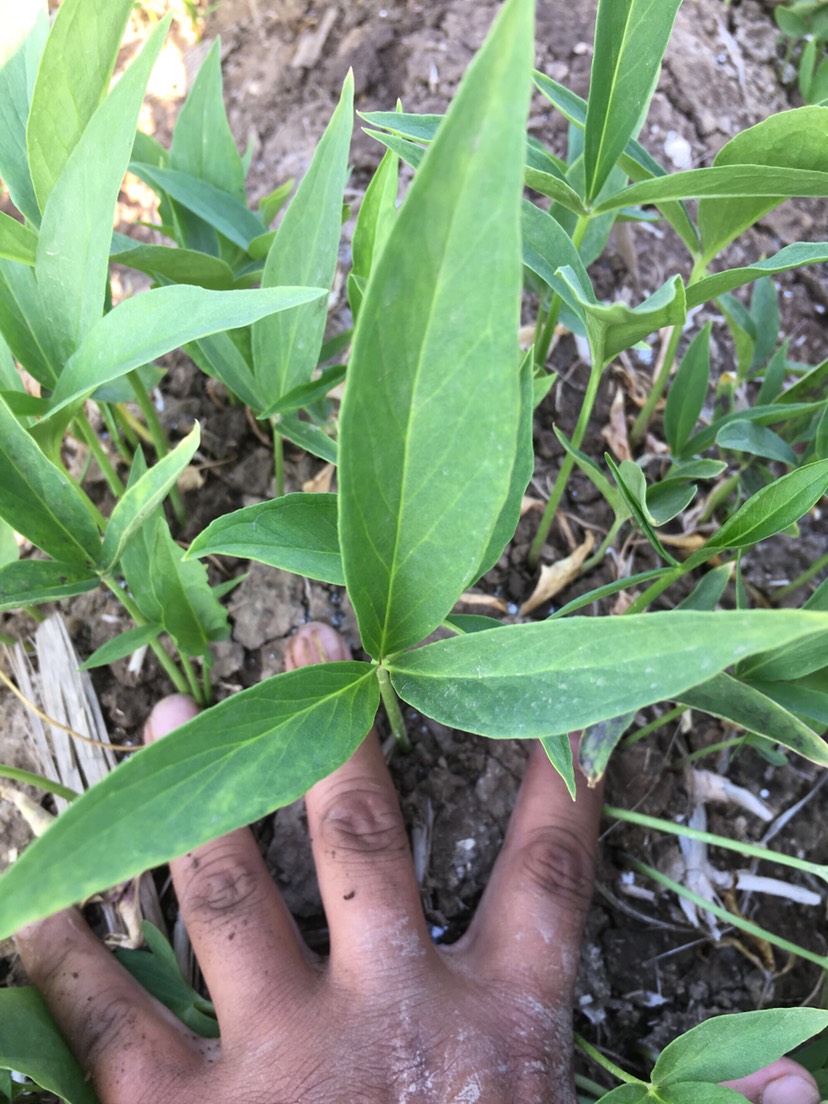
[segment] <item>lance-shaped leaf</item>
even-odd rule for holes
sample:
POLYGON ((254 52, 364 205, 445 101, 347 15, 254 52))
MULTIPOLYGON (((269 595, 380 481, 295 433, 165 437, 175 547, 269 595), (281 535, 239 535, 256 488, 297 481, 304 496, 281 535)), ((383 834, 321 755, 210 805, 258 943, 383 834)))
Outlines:
POLYGON ((779 1058, 828 1026, 828 1011, 814 1008, 765 1009, 764 1010, 711 1018, 670 1043, 661 1053, 652 1071, 652 1079, 663 1099, 669 1100, 668 1086, 689 1082, 714 1082, 740 1078, 779 1058))
POLYGON ((26 1075, 37 1086, 55 1095, 66 1104, 98 1104, 98 1099, 88 1080, 53 1020, 40 993, 32 987, 0 989, 0 1069, 10 1069, 26 1075))
POLYGON ((613 751, 635 719, 635 710, 590 726, 583 732, 579 746, 579 761, 581 769, 587 778, 590 785, 594 786, 603 776, 613 751))
POLYGON ((345 585, 338 540, 336 495, 327 493, 311 494, 296 493, 240 509, 215 520, 193 541, 185 558, 213 555, 229 555, 252 560, 336 585, 345 585))
POLYGON ((162 629, 160 625, 140 625, 123 632, 97 649, 80 665, 79 670, 88 670, 103 666, 107 666, 121 659, 131 655, 140 648, 159 636, 162 629))
POLYGON ((752 686, 787 709, 805 718, 813 721, 818 728, 828 727, 828 667, 801 679, 784 682, 751 681, 747 684, 752 686))
MULTIPOLYGON (((130 170, 163 197, 166 194, 245 251, 249 244, 263 233, 264 225, 260 218, 248 209, 244 203, 207 181, 180 170, 154 166, 134 161, 130 164, 130 170)), ((195 248, 195 240, 188 240, 188 246, 195 248)))
POLYGON ((361 286, 366 285, 375 260, 380 255, 396 217, 399 186, 399 156, 389 148, 384 155, 365 192, 359 211, 352 241, 352 269, 348 279, 348 295, 353 317, 357 318, 362 296, 361 286))
POLYGON ((170 153, 170 166, 207 182, 246 205, 244 168, 231 131, 224 105, 221 68, 221 41, 217 38, 201 64, 176 121, 170 153))
POLYGON ((180 649, 190 655, 207 655, 210 641, 226 639, 230 631, 226 611, 221 605, 209 584, 205 566, 197 561, 183 560, 183 551, 171 536, 168 525, 163 517, 157 516, 155 523, 150 523, 147 528, 154 531, 154 542, 151 548, 148 568, 152 590, 159 610, 161 623, 180 649))
POLYGON ((322 288, 286 287, 237 291, 213 291, 189 285, 156 288, 124 301, 98 321, 76 352, 67 363, 54 392, 52 414, 68 404, 85 397, 97 388, 186 343, 236 327, 244 326, 272 312, 288 310, 327 294, 322 288))
POLYGON ((532 0, 509 0, 468 72, 411 187, 369 283, 359 317, 340 420, 340 534, 346 578, 366 649, 376 657, 418 641, 442 621, 481 563, 509 492, 520 418, 517 337, 521 281, 520 206, 532 39, 532 0))
MULTIPOLYGON (((775 169, 782 180, 791 170, 810 171, 825 176, 828 185, 828 107, 804 107, 777 113, 736 135, 721 148, 714 159, 714 168, 743 168, 757 178, 760 166, 767 166, 771 177, 775 169)), ((781 188, 777 196, 770 192, 745 192, 746 196, 764 197, 754 199, 704 200, 700 203, 698 220, 702 243, 702 259, 706 262, 714 257, 737 236, 794 192, 781 188)), ((816 194, 828 195, 828 189, 816 194)))
POLYGON ((87 125, 107 93, 121 41, 132 6, 130 0, 112 0, 107 5, 105 19, 96 0, 68 0, 58 10, 43 53, 33 93, 27 127, 28 161, 39 205, 42 211, 54 185, 87 125), (76 64, 76 58, 83 58, 83 65, 76 64))
POLYGON ((713 324, 708 322, 694 338, 684 356, 669 391, 664 413, 664 429, 667 440, 674 454, 681 454, 700 416, 708 390, 710 370, 710 338, 713 324))
POLYGON ((136 123, 150 71, 159 52, 169 24, 167 16, 153 32, 139 56, 94 113, 73 148, 45 203, 39 235, 35 271, 41 298, 41 313, 55 334, 63 360, 67 359, 103 313, 111 235, 111 219, 132 149, 136 123))
MULTIPOLYGON (((825 402, 814 402, 804 403, 784 401, 786 392, 776 402, 732 412, 719 418, 711 425, 699 431, 685 446, 682 455, 690 457, 703 452, 713 444, 722 427, 734 421, 747 419, 760 425, 766 425, 791 421, 796 418, 807 417, 823 410, 825 402)), ((794 384, 790 391, 798 385, 794 384)))
POLYGON ((760 426, 748 420, 737 419, 722 427, 716 435, 716 444, 722 448, 745 452, 749 454, 779 461, 793 468, 799 462, 799 458, 790 445, 782 438, 767 427, 760 426))
POLYGON ((176 248, 159 245, 151 245, 137 242, 117 232, 113 237, 110 261, 147 273, 155 278, 162 277, 164 282, 177 283, 189 283, 216 290, 230 290, 234 283, 233 272, 225 261, 205 253, 180 247, 176 248))
POLYGON ((101 555, 101 542, 89 505, 64 471, 47 459, 32 437, 19 423, 0 396, 0 516, 35 545, 56 559, 78 566, 98 563, 101 555))
POLYGON ((590 202, 598 195, 630 138, 635 136, 644 119, 657 83, 662 59, 681 0, 600 0, 596 19, 595 42, 584 136, 584 157, 586 197, 590 202))
POLYGON ((0 175, 15 206, 33 227, 40 224, 40 212, 30 174, 26 143, 26 128, 37 71, 49 30, 49 15, 46 0, 31 3, 5 5, 3 12, 3 37, 0 43, 0 175))
POLYGON ((41 838, 34 842, 0 880, 0 932, 4 937, 26 924, 163 862, 294 801, 347 760, 361 742, 372 723, 378 703, 378 683, 374 669, 365 664, 349 661, 308 667, 273 677, 220 703, 161 740, 131 757, 100 783, 76 800, 41 838))
POLYGON ((600 201, 592 211, 596 215, 632 205, 646 204, 686 198, 733 201, 738 205, 746 205, 744 201, 756 197, 774 197, 772 202, 765 204, 765 210, 773 208, 785 198, 797 196, 810 196, 823 197, 828 195, 828 171, 749 164, 741 165, 722 165, 679 172, 633 184, 600 201))
POLYGON ((763 276, 771 276, 788 270, 828 261, 828 242, 797 242, 786 246, 771 256, 746 266, 726 270, 707 277, 687 287, 687 307, 691 309, 720 295, 733 290, 763 276))
MULTIPOLYGON (((342 217, 342 198, 347 177, 349 149, 353 123, 353 74, 349 72, 344 83, 339 103, 316 149, 311 164, 285 214, 267 258, 262 276, 262 287, 292 284, 332 287, 336 269, 342 217)), ((264 319, 253 327, 254 366, 258 387, 268 407, 297 385, 308 381, 317 363, 327 317, 327 299, 321 299, 289 315, 264 319)))
POLYGON ((798 468, 756 492, 723 525, 706 544, 705 549, 732 548, 745 548, 784 530, 804 516, 820 499, 828 487, 828 459, 798 468))
POLYGON ((810 760, 823 766, 828 766, 828 744, 812 729, 782 706, 758 690, 726 674, 722 673, 682 694, 679 699, 681 703, 711 714, 782 745, 810 760))
POLYGON ((9 259, 27 265, 34 265, 37 242, 37 234, 29 227, 4 212, 0 212, 0 258, 9 259))
POLYGON ((76 563, 63 563, 52 560, 40 560, 26 559, 5 564, 0 570, 0 610, 12 610, 75 596, 95 588, 99 585, 99 577, 76 563))
POLYGON ((593 725, 664 699, 674 700, 693 686, 713 677, 735 661, 765 648, 769 640, 779 645, 823 631, 828 625, 828 615, 811 611, 761 611, 698 613, 669 611, 619 617, 581 617, 510 626, 441 641, 395 656, 385 662, 395 689, 402 699, 443 724, 495 738, 538 737, 593 725))
POLYGON ((104 537, 102 556, 105 570, 110 571, 118 561, 124 548, 135 530, 139 528, 168 494, 192 458, 200 442, 200 428, 197 423, 191 432, 169 453, 159 461, 129 488, 113 509, 104 537))
POLYGON ((52 332, 46 319, 42 317, 41 300, 33 269, 0 258, 0 331, 20 364, 45 387, 54 387, 62 361, 52 332))

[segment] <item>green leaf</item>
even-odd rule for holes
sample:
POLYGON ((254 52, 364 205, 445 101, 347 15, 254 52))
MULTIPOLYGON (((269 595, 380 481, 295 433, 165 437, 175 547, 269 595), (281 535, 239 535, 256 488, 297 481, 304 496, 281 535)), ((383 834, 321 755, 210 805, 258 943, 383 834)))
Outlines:
MULTIPOLYGON (((95 112, 77 141, 48 195, 39 234, 35 270, 41 301, 41 314, 53 332, 62 360, 68 359, 103 314, 112 231, 111 221, 131 152, 136 123, 148 78, 170 23, 167 16, 150 35, 143 50, 95 112)), ((69 80, 75 68, 74 58, 85 56, 83 48, 63 59, 69 80)), ((98 4, 93 4, 96 19, 99 14, 98 4)), ((118 0, 118 7, 123 8, 126 0, 118 0)))
POLYGON ((527 200, 523 200, 521 207, 521 220, 523 243, 523 263, 552 289, 557 290, 559 282, 556 273, 558 268, 568 266, 576 272, 580 288, 590 288, 591 284, 580 255, 571 238, 556 219, 527 200))
POLYGON ((775 643, 781 645, 826 630, 828 615, 813 612, 762 611, 702 613, 669 611, 619 617, 580 617, 517 625, 440 641, 392 657, 384 662, 398 695, 407 703, 444 724, 494 738, 539 737, 596 724, 661 700, 675 700, 691 687, 714 676, 735 661, 775 643))
POLYGON ((600 1097, 600 1104, 647 1104, 651 1100, 648 1090, 648 1086, 642 1083, 630 1083, 621 1085, 600 1097))
POLYGON ((362 301, 360 296, 352 297, 352 275, 355 281, 368 279, 376 259, 381 253, 396 218, 399 183, 399 156, 389 148, 384 155, 365 192, 359 211, 352 241, 352 269, 349 278, 349 301, 355 321, 362 301))
POLYGON ((628 142, 636 134, 644 120, 659 77, 661 62, 681 0, 600 0, 596 21, 594 51, 584 135, 584 159, 587 201, 592 201, 598 195, 628 142))
POLYGON ((189 463, 200 443, 201 435, 200 427, 197 422, 191 432, 169 453, 160 460, 129 488, 113 509, 104 536, 102 556, 105 571, 111 571, 119 560, 124 548, 135 530, 142 525, 175 485, 180 476, 189 463))
POLYGON ((216 519, 192 542, 185 558, 203 557, 209 555, 229 555, 252 560, 336 585, 345 585, 337 532, 337 514, 336 495, 327 493, 311 494, 295 493, 240 509, 216 519))
MULTIPOLYGON (((205 180, 176 169, 153 166, 143 162, 131 161, 128 170, 135 174, 162 197, 167 196, 198 217, 212 229, 217 231, 238 247, 246 251, 250 243, 264 233, 264 226, 258 216, 248 209, 244 203, 205 180)), ((189 248, 196 248, 195 239, 188 239, 189 248)))
POLYGON ((49 30, 48 4, 44 0, 24 4, 8 3, 3 10, 3 35, 0 41, 0 175, 16 208, 32 226, 39 226, 40 212, 30 174, 26 143, 26 128, 37 71, 49 30))
POLYGON ((373 667, 350 661, 307 667, 269 679, 214 706, 168 736, 132 756, 70 806, 44 835, 32 843, 0 880, 0 931, 4 938, 23 925, 186 852, 203 843, 260 818, 302 796, 312 784, 331 773, 351 756, 371 726, 378 704, 378 683, 373 667))
MULTIPOLYGON (((534 76, 535 84, 542 93, 564 116, 572 124, 582 130, 586 123, 587 101, 542 73, 535 71, 534 76)), ((618 162, 623 171, 635 181, 668 176, 667 172, 638 141, 631 139, 627 144, 618 162)), ((697 254, 699 244, 696 230, 683 203, 672 202, 659 204, 661 213, 673 228, 692 254, 697 254)))
POLYGON ((230 631, 226 612, 212 592, 204 565, 196 561, 183 559, 183 551, 172 538, 167 523, 160 518, 155 527, 155 537, 149 565, 152 589, 161 614, 161 622, 179 649, 190 655, 206 655, 210 641, 226 639, 230 631))
POLYGON ((63 798, 70 802, 78 797, 79 793, 51 779, 36 773, 4 764, 0 764, 0 777, 16 781, 42 789, 47 792, 63 798))
POLYGON ((755 656, 752 661, 740 665, 739 676, 760 680, 783 681, 798 679, 818 670, 828 664, 828 634, 819 634, 810 641, 807 648, 794 643, 785 648, 774 648, 765 653, 755 656))
POLYGON ((221 65, 221 41, 216 37, 200 68, 176 120, 170 152, 170 167, 198 178, 233 197, 246 207, 245 173, 228 121, 223 100, 221 65))
POLYGON ((299 417, 298 413, 279 415, 277 426, 279 433, 294 444, 328 463, 336 465, 338 458, 337 443, 320 427, 299 417))
MULTIPOLYGON (((349 149, 353 122, 353 74, 349 73, 343 85, 340 101, 317 147, 310 165, 286 211, 266 260, 262 280, 263 287, 293 284, 332 288, 336 268, 341 230, 343 192, 347 178, 349 149)), ((257 386, 268 409, 288 391, 300 384, 308 382, 317 363, 327 318, 327 295, 288 315, 264 319, 253 326, 253 358, 257 386)))
POLYGON ((645 582, 649 582, 661 577, 669 571, 670 567, 662 567, 628 576, 604 585, 577 597, 549 615, 549 620, 565 617, 583 607, 645 582))
POLYGON ((485 615, 463 614, 450 614, 445 620, 444 624, 448 626, 455 632, 463 635, 474 632, 484 631, 489 629, 501 627, 503 623, 494 618, 485 615))
POLYGON ((603 776, 613 751, 635 719, 636 711, 632 711, 589 726, 582 735, 579 746, 579 761, 581 769, 586 776, 590 786, 596 785, 603 776))
POLYGON ((531 56, 532 0, 508 0, 480 53, 473 61, 407 195, 367 289, 355 334, 347 389, 340 416, 340 535, 346 579, 366 650, 376 657, 418 641, 439 625, 478 568, 492 538, 511 485, 520 418, 517 336, 521 287, 520 206, 531 56))
POLYGON ((726 674, 720 674, 680 695, 681 703, 721 718, 750 732, 757 733, 794 751, 805 758, 824 766, 828 766, 828 744, 814 731, 786 709, 756 689, 726 674))
POLYGON ((295 178, 288 178, 284 183, 278 186, 270 193, 259 201, 259 213, 265 226, 270 226, 289 197, 295 183, 295 178))
POLYGON ((824 669, 805 677, 785 682, 773 682, 758 680, 748 680, 745 684, 751 686, 787 709, 807 719, 813 720, 817 726, 828 727, 828 678, 824 669))
POLYGON ((520 370, 521 404, 520 421, 509 490, 486 549, 475 573, 477 578, 481 577, 497 563, 505 548, 514 535, 520 519, 523 498, 534 471, 533 423, 534 405, 533 372, 533 348, 525 354, 520 370))
POLYGON ((98 1104, 98 1098, 51 1017, 42 997, 33 987, 0 989, 0 1067, 14 1070, 27 1076, 40 1087, 55 1094, 67 1104, 98 1104))
POLYGON ((711 425, 699 431, 686 445, 682 455, 693 456, 704 451, 714 443, 716 436, 723 426, 737 420, 748 419, 760 425, 780 423, 811 415, 823 409, 822 402, 804 403, 786 403, 782 401, 783 395, 778 402, 733 412, 719 418, 711 425))
POLYGON ((96 588, 99 584, 99 578, 74 563, 62 563, 52 560, 25 559, 6 564, 0 568, 0 610, 15 610, 28 606, 75 596, 96 588))
POLYGON ((828 1012, 812 1008, 792 1008, 788 1009, 770 1009, 711 1018, 670 1043, 660 1054, 652 1073, 653 1083, 661 1090, 679 1082, 696 1081, 713 1082, 741 1078, 778 1059, 798 1045, 828 1026, 828 1012))
POLYGON ((551 763, 563 780, 571 797, 575 801, 576 793, 576 784, 572 749, 568 734, 564 733, 541 737, 539 741, 551 763))
POLYGON ((4 212, 0 211, 0 257, 28 265, 34 266, 37 241, 37 234, 29 227, 4 212))
POLYGON ((828 459, 798 468, 758 491, 739 508, 707 543, 705 548, 745 548, 784 530, 804 516, 819 501, 828 486, 828 459))
POLYGON ((731 449, 766 458, 779 461, 794 468, 799 461, 797 455, 788 443, 767 427, 760 426, 750 421, 737 419, 724 426, 717 432, 716 443, 720 448, 731 449))
POLYGON ((109 665, 132 654, 137 650, 152 640, 157 638, 162 630, 161 625, 141 625, 123 632, 94 651, 85 662, 80 665, 79 670, 88 670, 109 665))
POLYGON ((667 479, 648 487, 646 493, 646 509, 654 525, 658 527, 662 526, 681 514, 693 500, 697 492, 696 484, 688 484, 684 479, 667 479))
POLYGON ((706 1082, 693 1081, 672 1083, 667 1089, 659 1086, 656 1091, 658 1095, 648 1098, 663 1104, 744 1104, 745 1098, 743 1094, 725 1086, 706 1082))
POLYGON ((172 283, 194 284, 216 290, 228 290, 233 287, 234 281, 233 273, 228 264, 220 258, 185 248, 175 248, 136 242, 124 235, 116 233, 113 238, 110 260, 143 272, 157 279, 161 278, 172 283))
POLYGON ((215 1015, 205 1013, 205 1007, 212 1007, 184 980, 173 949, 160 931, 145 919, 141 926, 149 950, 116 949, 114 953, 116 958, 150 994, 158 1000, 188 1027, 202 1037, 215 1038, 220 1033, 215 1015))
POLYGON ((184 350, 205 374, 221 381, 226 385, 230 392, 253 410, 262 410, 263 402, 256 388, 251 365, 227 331, 214 334, 186 344, 184 350))
POLYGON ((99 563, 101 555, 101 544, 99 535, 83 493, 77 489, 64 471, 49 461, 28 432, 21 427, 4 400, 0 397, 0 515, 19 532, 54 558, 78 566, 99 563))
POLYGON ((612 485, 596 463, 580 449, 576 449, 556 425, 552 428, 565 451, 571 455, 579 469, 584 473, 611 507, 617 520, 631 516, 631 511, 620 491, 612 485))
POLYGON ((0 258, 0 331, 20 364, 45 387, 53 388, 63 361, 55 345, 55 337, 43 315, 40 295, 33 269, 0 258))
POLYGON ((793 404, 812 398, 822 399, 824 395, 824 389, 825 383, 828 378, 828 358, 813 368, 783 392, 776 401, 780 404, 793 404))
POLYGON ((655 520, 650 513, 647 504, 647 489, 644 475, 639 466, 632 461, 623 461, 619 467, 607 452, 605 459, 613 474, 619 489, 631 514, 635 519, 642 532, 661 558, 675 566, 677 561, 663 546, 654 529, 655 520))
MULTIPOLYGON (((117 55, 132 5, 131 0, 114 0, 107 4, 105 19, 96 0, 70 0, 59 7, 43 53, 32 97, 27 129, 28 162, 40 209, 44 210, 49 195, 93 115, 107 94, 117 55), (83 65, 76 63, 82 57, 83 65)), ((114 130, 109 140, 117 138, 114 130)))
POLYGON ((789 339, 786 339, 778 348, 771 358, 766 368, 762 379, 760 388, 756 396, 756 404, 760 406, 777 400, 781 393, 788 366, 789 339))
POLYGON ((238 291, 212 291, 189 285, 158 287, 124 301, 98 321, 66 365, 54 393, 52 413, 88 395, 96 388, 188 342, 235 327, 240 327, 275 311, 289 310, 325 295, 323 289, 285 287, 238 291))
MULTIPOLYGON (((756 182, 752 191, 748 188, 743 197, 717 201, 712 199, 703 200, 699 207, 699 226, 703 248, 701 257, 705 263, 714 257, 743 231, 780 203, 785 196, 795 194, 782 182, 799 172, 806 176, 811 172, 818 187, 817 177, 822 174, 828 185, 828 108, 811 106, 777 113, 736 135, 721 148, 714 159, 714 169, 721 168, 735 172, 747 172, 756 182), (766 177, 771 190, 758 191, 760 175, 766 177), (777 173, 782 186, 775 195, 773 189, 773 176, 777 173)), ((823 185, 821 195, 828 194, 823 185)))
POLYGON ((710 338, 713 324, 708 322, 692 341, 683 358, 669 391, 664 412, 664 429, 667 440, 674 454, 681 454, 698 420, 709 388, 710 372, 710 338))
POLYGON ((15 529, 6 521, 0 518, 0 567, 17 561, 19 557, 19 549, 15 533, 15 529))
POLYGON ((686 598, 676 605, 676 610, 713 611, 725 592, 732 574, 732 564, 724 564, 710 570, 705 574, 686 598))
POLYGON ((645 301, 632 308, 623 303, 600 304, 592 302, 571 268, 564 266, 558 272, 559 279, 568 289, 577 310, 584 318, 594 361, 606 365, 617 355, 655 331, 664 327, 684 324, 686 316, 684 286, 679 276, 667 282, 645 301))
POLYGON ((287 392, 280 400, 271 407, 268 415, 291 413, 306 407, 323 398, 345 378, 347 368, 343 365, 334 365, 323 370, 319 377, 307 383, 301 384, 287 392))
POLYGON ((762 276, 772 276, 784 271, 828 261, 828 242, 811 243, 805 242, 798 242, 786 246, 771 256, 750 265, 726 270, 704 278, 687 287, 687 302, 688 310, 748 283, 762 276))

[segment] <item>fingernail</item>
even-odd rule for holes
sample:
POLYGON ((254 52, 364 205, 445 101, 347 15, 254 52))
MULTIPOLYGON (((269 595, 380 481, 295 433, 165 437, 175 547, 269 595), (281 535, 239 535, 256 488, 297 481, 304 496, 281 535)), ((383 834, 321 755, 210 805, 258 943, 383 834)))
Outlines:
POLYGON ((812 1082, 796 1074, 789 1074, 769 1083, 762 1096, 762 1104, 820 1104, 820 1095, 812 1082))
POLYGON ((323 623, 309 623, 301 628, 289 643, 286 652, 286 666, 296 668, 326 662, 351 658, 348 649, 341 637, 332 627, 323 623))
POLYGON ((199 712, 194 702, 184 694, 176 694, 167 697, 158 702, 153 709, 144 727, 144 742, 149 743, 164 736, 193 718, 199 712))

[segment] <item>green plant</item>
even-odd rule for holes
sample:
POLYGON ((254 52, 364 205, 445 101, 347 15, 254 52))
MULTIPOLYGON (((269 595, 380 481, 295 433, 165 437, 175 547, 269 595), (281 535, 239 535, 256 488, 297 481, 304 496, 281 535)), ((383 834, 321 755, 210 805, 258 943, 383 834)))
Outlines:
POLYGON ((792 0, 789 4, 775 7, 774 14, 777 25, 784 36, 788 39, 786 61, 790 63, 797 45, 801 45, 797 61, 798 87, 804 101, 811 104, 824 103, 828 98, 828 53, 826 49, 828 42, 828 4, 823 0, 792 0))
MULTIPOLYGON (((772 415, 739 416, 749 426, 786 425, 791 437, 784 476, 762 466, 754 485, 739 471, 742 499, 683 563, 668 554, 657 528, 690 504, 692 481, 722 475, 722 461, 701 456, 713 444, 765 460, 748 428, 735 440, 726 397, 713 425, 695 432, 707 383, 704 329, 685 355, 666 414, 673 464, 652 491, 640 467, 628 461, 615 468, 616 488, 581 447, 600 380, 612 358, 662 326, 672 326, 674 354, 687 309, 764 276, 828 257, 828 245, 799 243, 756 265, 707 276, 706 267, 734 237, 787 194, 828 194, 828 168, 820 151, 806 156, 789 136, 824 134, 828 109, 808 108, 734 138, 713 168, 666 176, 633 139, 678 6, 631 0, 601 2, 590 106, 537 73, 534 80, 574 123, 571 165, 525 142, 531 82, 532 0, 509 0, 444 120, 392 113, 371 117, 389 147, 360 211, 349 291, 356 322, 336 443, 319 424, 287 417, 322 400, 341 370, 313 378, 324 355, 324 305, 335 265, 351 120, 351 81, 275 236, 245 205, 243 164, 222 121, 218 56, 211 54, 167 153, 133 132, 144 84, 162 27, 109 96, 106 89, 128 3, 99 24, 91 0, 66 0, 47 40, 43 18, 0 75, 21 121, 0 147, 0 169, 24 221, 0 219, 0 329, 13 355, 42 385, 36 402, 24 391, 11 356, 0 348, 0 516, 48 556, 0 566, 1 608, 38 604, 106 584, 133 615, 137 627, 95 658, 107 662, 150 640, 173 680, 209 698, 209 642, 226 634, 226 616, 199 560, 209 554, 240 555, 348 589, 369 661, 323 664, 276 676, 208 709, 167 739, 136 753, 70 807, 0 880, 0 935, 287 804, 347 759, 360 743, 383 699, 396 734, 404 736, 398 698, 445 724, 491 737, 538 738, 572 791, 575 777, 568 731, 584 728, 580 759, 596 779, 637 709, 665 700, 709 712, 825 766, 828 628, 824 585, 798 610, 749 610, 740 578, 740 554, 801 521, 828 488, 823 399, 806 399, 803 378, 784 389, 789 360, 758 362, 772 415), (338 494, 285 495, 217 519, 183 552, 173 539, 162 502, 198 446, 198 430, 148 468, 140 447, 129 455, 130 477, 107 518, 61 464, 61 439, 72 423, 88 438, 83 401, 107 402, 108 387, 136 383, 147 362, 180 345, 246 403, 282 433, 338 463, 338 494), (581 466, 611 503, 618 527, 635 518, 664 565, 592 591, 542 622, 506 626, 451 615, 457 598, 495 564, 514 532, 533 465, 531 416, 550 383, 545 367, 551 331, 561 317, 588 336, 593 361, 587 397, 567 451, 552 511, 573 465, 581 466), (689 284, 675 276, 637 308, 597 302, 585 265, 617 216, 650 217, 634 205, 654 203, 695 258, 689 284), (113 244, 108 217, 128 163, 159 190, 163 223, 177 247, 113 244), (48 136, 45 111, 69 94, 68 19, 75 16, 102 62, 67 157, 48 136), (148 270, 159 286, 106 312, 106 271, 112 256, 148 270), (525 265, 544 284, 535 354, 520 355, 517 340, 525 265), (582 606, 644 581, 650 583, 624 617, 571 617, 582 606), (716 558, 725 562, 701 576, 680 609, 647 612, 657 597, 716 558), (206 128, 224 135, 213 164, 199 163, 195 152, 206 128), (414 183, 396 208, 399 156, 418 166, 414 183), (560 219, 523 199, 523 181, 554 199, 560 219), (712 612, 734 576, 737 609, 712 612), (681 203, 689 196, 703 196, 697 230, 681 203), (164 632, 178 647, 180 671, 160 641, 164 632), (27 74, 43 53, 34 90, 27 74), (449 638, 422 643, 441 626, 449 638)), ((740 382, 748 382, 761 344, 757 333, 740 382)), ((797 1040, 819 1028, 805 1014, 797 1040)))

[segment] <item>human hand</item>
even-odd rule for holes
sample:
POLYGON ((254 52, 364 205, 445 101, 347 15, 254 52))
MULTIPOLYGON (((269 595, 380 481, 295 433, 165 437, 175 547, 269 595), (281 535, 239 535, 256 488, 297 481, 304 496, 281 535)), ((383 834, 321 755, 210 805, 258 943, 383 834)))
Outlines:
MULTIPOLYGON (((21 956, 104 1104, 195 1104, 228 1099, 264 1104, 573 1104, 571 1010, 583 921, 591 897, 600 796, 579 780, 576 804, 538 746, 531 755, 504 845, 477 913, 464 937, 451 947, 434 947, 428 936, 399 807, 375 734, 371 733, 350 761, 311 789, 306 798, 308 822, 331 941, 330 959, 322 961, 305 947, 246 828, 170 863, 179 904, 219 1018, 221 1041, 199 1039, 143 990, 102 947, 73 909, 32 926, 17 938, 21 956)), ((327 626, 309 625, 298 631, 287 652, 287 667, 350 657, 342 639, 327 626)), ((757 1104, 816 1104, 819 1095, 771 1096, 790 1064, 733 1084, 757 1104)), ((194 716, 195 706, 178 695, 158 703, 148 723, 147 739, 157 739, 194 716)))

